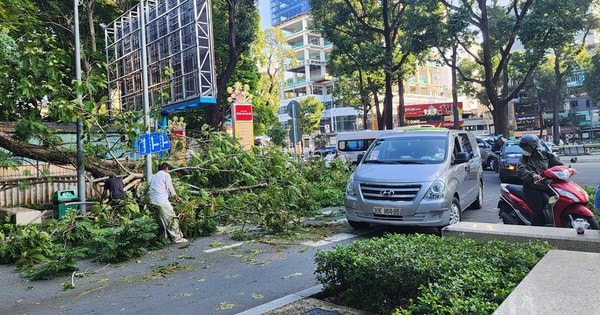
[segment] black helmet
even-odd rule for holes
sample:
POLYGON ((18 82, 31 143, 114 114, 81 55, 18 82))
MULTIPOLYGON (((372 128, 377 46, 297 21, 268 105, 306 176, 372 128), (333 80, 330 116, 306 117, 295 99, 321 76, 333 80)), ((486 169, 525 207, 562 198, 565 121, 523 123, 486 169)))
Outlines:
POLYGON ((527 134, 520 138, 519 146, 524 150, 531 153, 538 149, 539 143, 539 139, 536 135, 532 134, 527 134))

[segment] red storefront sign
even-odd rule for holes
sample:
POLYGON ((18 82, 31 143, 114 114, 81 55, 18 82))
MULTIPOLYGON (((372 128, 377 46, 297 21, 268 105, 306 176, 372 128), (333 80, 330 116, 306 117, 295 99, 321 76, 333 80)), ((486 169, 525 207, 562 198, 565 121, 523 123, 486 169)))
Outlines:
POLYGON ((253 121, 252 106, 251 104, 234 104, 234 120, 237 121, 253 121))
MULTIPOLYGON (((454 122, 450 121, 445 121, 441 122, 429 123, 437 127, 441 127, 450 129, 454 128, 454 122)), ((464 127, 464 120, 460 120, 459 123, 459 127, 464 127)))
MULTIPOLYGON (((405 118, 415 118, 429 116, 439 116, 452 115, 452 102, 448 103, 437 103, 425 104, 405 105, 405 118)), ((457 106, 459 110, 459 113, 462 113, 463 103, 458 101, 457 106)))

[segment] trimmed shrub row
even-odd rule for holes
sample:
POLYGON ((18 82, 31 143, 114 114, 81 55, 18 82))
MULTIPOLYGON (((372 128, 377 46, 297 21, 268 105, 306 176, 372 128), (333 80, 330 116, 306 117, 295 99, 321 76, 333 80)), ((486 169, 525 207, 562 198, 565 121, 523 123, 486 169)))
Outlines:
POLYGON ((408 235, 394 234, 344 245, 335 246, 332 250, 318 252, 316 258, 316 278, 324 287, 324 293, 330 295, 337 303, 375 313, 387 314, 491 314, 535 265, 552 247, 546 243, 542 242, 515 244, 498 241, 486 242, 467 239, 418 234, 408 235))

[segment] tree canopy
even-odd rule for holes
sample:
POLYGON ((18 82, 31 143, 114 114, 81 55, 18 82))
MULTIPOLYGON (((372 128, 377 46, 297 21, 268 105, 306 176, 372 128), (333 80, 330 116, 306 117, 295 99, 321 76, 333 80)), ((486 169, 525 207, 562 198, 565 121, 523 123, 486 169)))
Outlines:
MULTIPOLYGON (((439 39, 438 32, 441 25, 443 11, 439 2, 435 0, 415 1, 404 1, 386 0, 379 2, 366 1, 320 0, 310 0, 311 13, 317 30, 336 47, 341 47, 335 54, 348 55, 349 62, 355 62, 355 67, 374 74, 381 69, 384 77, 384 103, 382 113, 382 122, 379 129, 393 129, 393 83, 397 81, 400 85, 407 75, 412 74, 413 61, 415 56, 426 51, 435 45, 439 39)), ((403 108, 403 90, 399 87, 400 103, 403 108)))
MULTIPOLYGON (((112 145, 105 141, 99 145, 98 136, 109 131, 124 135, 123 144, 131 147, 137 136, 137 130, 144 130, 137 118, 141 114, 135 112, 121 113, 115 118, 105 111, 108 96, 106 85, 106 61, 104 37, 100 25, 112 21, 136 4, 131 1, 87 0, 79 1, 81 46, 82 82, 76 85, 74 70, 74 35, 73 30, 74 14, 72 2, 56 0, 41 1, 31 0, 7 0, 0 5, 0 121, 19 121, 19 139, 5 133, 0 133, 0 146, 21 156, 63 164, 74 164, 75 152, 65 149, 62 144, 50 141, 52 130, 40 122, 72 123, 79 118, 84 118, 85 134, 85 167, 95 175, 107 174, 105 167, 96 157, 101 156, 100 151, 110 151, 112 145), (83 103, 76 102, 78 93, 83 96, 83 103), (28 141, 41 138, 40 144, 33 144, 28 141)), ((257 10, 253 1, 240 0, 236 1, 213 1, 213 21, 228 21, 213 24, 217 69, 217 77, 219 81, 218 108, 196 110, 195 114, 200 113, 203 117, 188 125, 199 129, 204 122, 220 128, 228 110, 225 91, 231 80, 242 80, 256 91, 259 77, 255 59, 250 55, 250 47, 255 38, 258 25, 257 10)), ((258 128, 265 129, 274 119, 273 114, 259 101, 255 106, 258 128)), ((160 108, 151 108, 152 115, 160 116, 160 108)))

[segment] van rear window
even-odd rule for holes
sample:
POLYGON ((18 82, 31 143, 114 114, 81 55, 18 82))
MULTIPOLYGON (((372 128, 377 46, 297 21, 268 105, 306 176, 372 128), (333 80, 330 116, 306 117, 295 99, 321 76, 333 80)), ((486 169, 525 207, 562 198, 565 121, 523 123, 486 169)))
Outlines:
POLYGON ((342 140, 338 142, 338 150, 341 151, 365 151, 368 147, 374 140, 375 139, 358 139, 356 140, 342 140))

